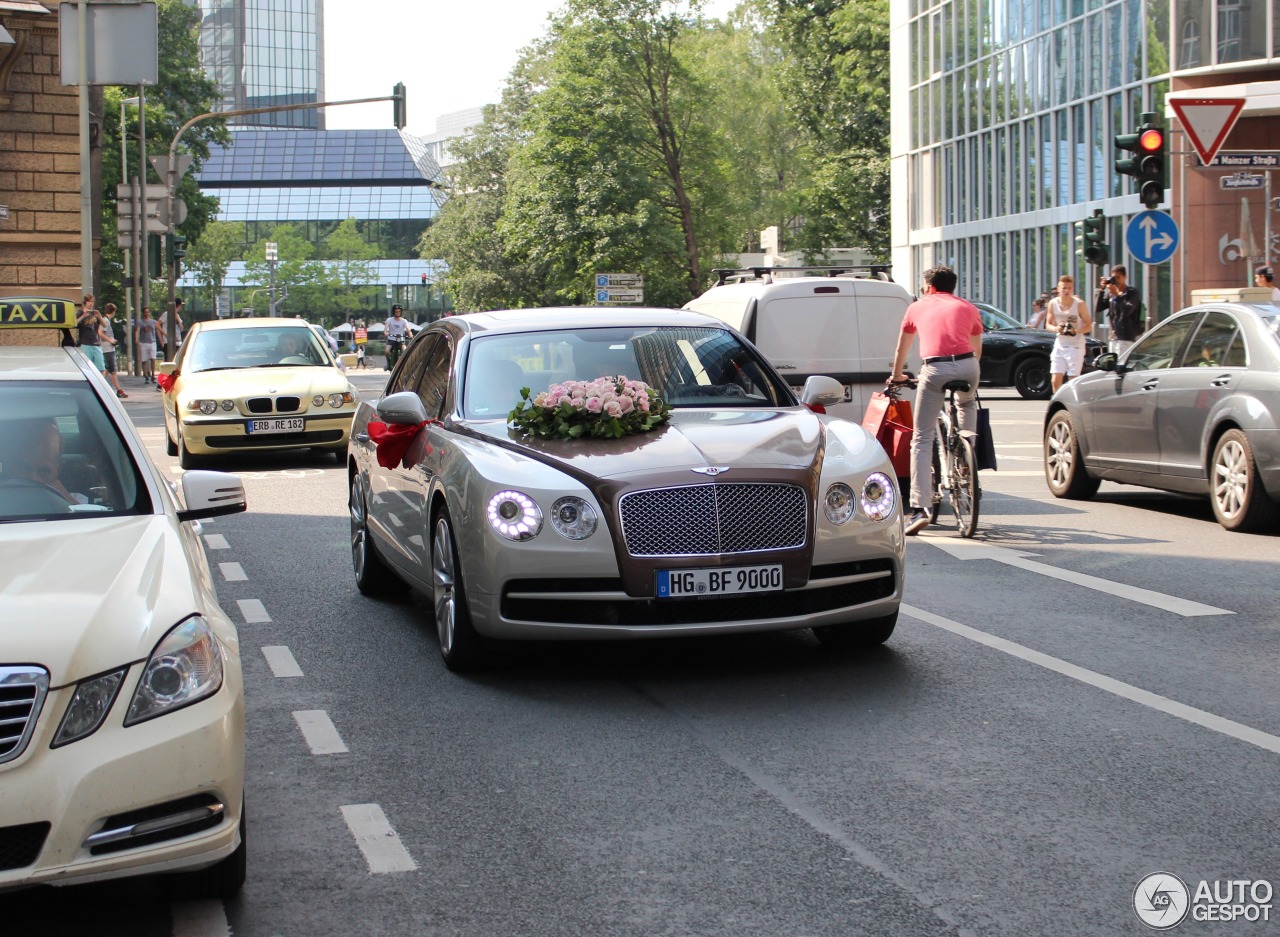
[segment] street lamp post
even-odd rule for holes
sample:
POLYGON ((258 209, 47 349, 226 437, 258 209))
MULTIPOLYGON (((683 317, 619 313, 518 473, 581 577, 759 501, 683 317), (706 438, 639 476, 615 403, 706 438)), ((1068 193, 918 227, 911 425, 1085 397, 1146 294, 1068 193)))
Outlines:
POLYGON ((276 307, 276 289, 275 285, 276 275, 276 265, 278 257, 278 246, 276 242, 267 242, 265 246, 265 258, 269 264, 270 273, 269 292, 269 316, 273 318, 277 316, 276 307))
MULTIPOLYGON (((132 283, 124 290, 124 318, 126 333, 126 348, 130 364, 130 372, 136 376, 139 372, 134 337, 132 304, 131 300, 133 287, 132 283)), ((139 105, 140 97, 120 98, 120 152, 121 182, 127 181, 127 137, 125 129, 125 105, 139 105)), ((127 283, 133 278, 133 257, 138 248, 138 242, 135 236, 130 248, 124 252, 124 274, 127 283)), ((134 212, 136 216, 142 214, 143 209, 136 199, 137 194, 136 187, 133 193, 135 197, 134 212)), ((139 261, 137 267, 141 275, 145 264, 139 261)))

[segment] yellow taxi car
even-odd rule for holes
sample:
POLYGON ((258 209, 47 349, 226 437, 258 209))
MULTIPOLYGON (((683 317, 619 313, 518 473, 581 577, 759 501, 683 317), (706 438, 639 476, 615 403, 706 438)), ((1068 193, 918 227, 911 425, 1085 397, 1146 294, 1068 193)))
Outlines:
POLYGON ((66 885, 153 874, 178 897, 226 898, 238 893, 246 878, 245 707, 239 640, 235 626, 220 606, 201 538, 199 520, 245 511, 244 486, 235 475, 197 470, 173 481, 157 468, 111 386, 78 348, 57 346, 58 323, 75 320, 71 302, 37 297, 0 302, 0 892, 39 885, 66 885), (54 329, 47 344, 34 326, 54 329))
POLYGON ((320 340, 304 319, 251 318, 194 323, 188 332, 175 360, 159 366, 168 454, 177 455, 184 470, 199 466, 206 456, 241 451, 313 448, 344 460, 353 415, 360 399, 357 390, 347 380, 326 343, 320 340))

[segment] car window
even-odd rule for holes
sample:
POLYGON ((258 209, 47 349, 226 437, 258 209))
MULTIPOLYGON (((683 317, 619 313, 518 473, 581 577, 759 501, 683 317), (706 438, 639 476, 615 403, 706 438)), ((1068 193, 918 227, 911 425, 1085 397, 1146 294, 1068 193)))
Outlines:
POLYGON ((730 330, 714 327, 637 327, 483 336, 471 340, 463 380, 463 413, 470 419, 490 419, 505 415, 519 402, 521 387, 529 387, 532 397, 564 381, 593 381, 601 377, 618 376, 642 380, 658 391, 671 406, 794 406, 794 397, 772 370, 730 330))
POLYGON ((1130 370, 1153 370, 1169 368, 1173 366, 1179 351, 1197 317, 1194 313, 1166 321, 1147 334, 1130 349, 1125 359, 1126 364, 1130 370))
POLYGON ((1243 337, 1238 324, 1233 317, 1222 311, 1212 311, 1205 316, 1188 346, 1183 365, 1190 367, 1247 367, 1247 357, 1243 337))
POLYGON ((331 365, 332 361, 327 350, 313 331, 304 323, 276 328, 200 329, 184 343, 180 368, 185 373, 242 368, 306 365, 331 365))
POLYGON ((386 393, 388 395, 408 390, 417 390, 428 354, 439 339, 438 333, 431 333, 411 342, 407 351, 398 364, 387 386, 386 393))
POLYGON ((0 522, 64 519, 70 517, 150 513, 151 506, 139 469, 115 425, 88 384, 77 385, 66 382, 0 382, 0 522))
POLYGON ((983 304, 976 304, 982 319, 983 328, 988 331, 1024 327, 1005 313, 983 304))
POLYGON ((430 341, 431 347, 427 355, 417 390, 429 418, 439 419, 445 410, 451 357, 451 345, 445 336, 427 336, 425 341, 430 341))

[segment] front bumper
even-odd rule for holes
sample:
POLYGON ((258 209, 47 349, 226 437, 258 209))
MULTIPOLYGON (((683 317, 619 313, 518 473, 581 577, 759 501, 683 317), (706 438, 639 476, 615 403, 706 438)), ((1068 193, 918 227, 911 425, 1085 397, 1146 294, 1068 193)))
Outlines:
POLYGON ((238 666, 228 660, 222 687, 212 698, 126 729, 121 722, 143 667, 134 665, 105 723, 92 736, 52 750, 50 744, 75 687, 49 692, 39 716, 36 730, 22 757, 0 768, 0 857, 9 855, 8 868, 0 868, 0 891, 37 884, 65 884, 206 867, 231 854, 238 846, 244 782, 244 709, 242 679, 238 666), (165 819, 200 811, 203 804, 204 818, 145 836, 121 837, 120 831, 141 820, 163 828, 165 819))
POLYGON ((315 447, 345 450, 349 437, 354 413, 354 409, 329 413, 271 414, 260 417, 194 417, 184 414, 182 418, 182 433, 185 446, 192 454, 211 455, 234 451, 250 451, 315 447), (303 431, 250 434, 247 429, 251 420, 282 419, 299 418, 305 422, 303 431))

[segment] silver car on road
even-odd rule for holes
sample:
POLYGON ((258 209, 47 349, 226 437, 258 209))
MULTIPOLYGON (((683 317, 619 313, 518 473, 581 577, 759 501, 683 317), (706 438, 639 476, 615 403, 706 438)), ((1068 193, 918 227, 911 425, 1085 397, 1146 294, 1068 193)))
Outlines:
POLYGON ((1213 302, 1181 310, 1145 334, 1122 356, 1106 353, 1095 361, 1098 370, 1065 384, 1052 398, 1045 417, 1044 452, 1046 482, 1054 495, 1061 498, 1091 498, 1104 480, 1209 496, 1217 519, 1230 531, 1274 530, 1280 520, 1280 431, 1280 306, 1213 302))

